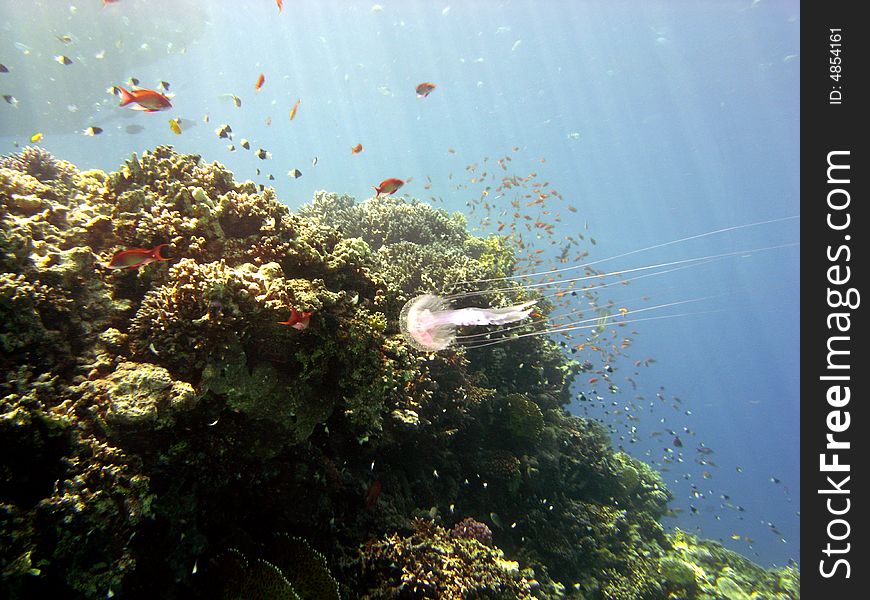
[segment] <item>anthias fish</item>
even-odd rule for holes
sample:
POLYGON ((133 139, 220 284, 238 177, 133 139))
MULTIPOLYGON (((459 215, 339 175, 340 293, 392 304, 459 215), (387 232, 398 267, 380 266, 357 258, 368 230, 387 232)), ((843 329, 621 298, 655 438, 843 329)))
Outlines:
POLYGON ((417 85, 415 90, 418 97, 424 97, 428 96, 430 92, 436 88, 436 84, 425 82, 417 85))
POLYGON ((301 331, 307 329, 309 325, 310 319, 314 312, 300 312, 295 310, 295 308, 291 308, 290 318, 286 321, 277 322, 280 324, 287 325, 301 331))
POLYGON ((358 144, 352 148, 352 152, 353 154, 357 154, 363 151, 363 147, 361 143, 359 144, 358 144))
POLYGON ((121 98, 120 106, 122 107, 133 104, 132 109, 147 112, 154 112, 168 109, 172 107, 168 98, 164 95, 154 90, 139 88, 129 91, 120 86, 116 86, 121 98))
POLYGON ((391 195, 394 193, 404 185, 404 181, 396 178, 388 178, 381 182, 378 187, 372 187, 376 192, 376 198, 383 194, 384 195, 391 195))
POLYGON ((135 269, 153 262, 160 261, 173 260, 163 255, 162 249, 170 245, 168 244, 160 244, 151 249, 137 248, 117 252, 108 263, 107 268, 114 269, 135 269))

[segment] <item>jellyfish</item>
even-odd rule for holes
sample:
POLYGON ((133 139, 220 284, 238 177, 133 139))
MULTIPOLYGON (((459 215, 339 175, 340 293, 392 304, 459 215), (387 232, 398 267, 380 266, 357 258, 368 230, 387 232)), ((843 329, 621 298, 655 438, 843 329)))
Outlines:
POLYGON ((413 347, 423 351, 437 351, 445 349, 454 343, 456 336, 456 326, 485 325, 502 325, 524 320, 530 315, 537 300, 500 308, 488 308, 470 307, 455 309, 443 298, 429 293, 415 297, 406 303, 400 314, 400 327, 406 339, 413 347))
POLYGON ((452 287, 466 287, 468 291, 450 294, 425 293, 409 300, 400 312, 399 325, 404 338, 413 347, 424 352, 437 352, 459 345, 469 348, 479 348, 531 336, 562 334, 567 336, 576 331, 589 331, 588 341, 602 335, 608 325, 678 317, 712 311, 685 312, 660 314, 669 309, 709 301, 715 296, 710 294, 647 306, 629 308, 609 302, 601 307, 593 297, 600 289, 632 282, 649 277, 656 277, 730 258, 741 257, 797 246, 797 242, 724 252, 661 262, 606 272, 593 269, 593 265, 698 239, 799 218, 799 215, 723 228, 638 249, 595 261, 534 273, 469 281, 455 282, 452 287), (586 297, 588 306, 569 309, 558 314, 554 320, 535 313, 535 306, 543 299, 553 300, 570 295, 569 300, 577 296, 586 297), (492 293, 503 297, 513 294, 522 296, 522 302, 505 306, 483 306, 482 298, 492 293), (459 335, 458 328, 488 326, 484 331, 459 335), (585 274, 569 278, 565 274, 584 268, 585 274), (473 302, 473 306, 455 307, 455 302, 473 302))

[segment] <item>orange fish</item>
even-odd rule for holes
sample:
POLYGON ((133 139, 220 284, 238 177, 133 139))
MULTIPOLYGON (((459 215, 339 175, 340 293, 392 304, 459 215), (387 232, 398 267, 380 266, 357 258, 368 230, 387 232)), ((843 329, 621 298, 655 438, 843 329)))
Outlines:
POLYGON ((436 88, 436 84, 425 82, 416 86, 416 93, 418 97, 424 97, 428 96, 430 92, 436 88))
POLYGON ((294 105, 291 109, 289 115, 290 120, 292 121, 295 117, 299 106, 301 102, 301 99, 297 99, 296 103, 294 105))
POLYGON ((118 252, 114 254, 107 267, 111 269, 135 269, 153 262, 160 261, 173 260, 169 257, 162 256, 161 249, 168 246, 170 244, 160 244, 151 249, 136 248, 118 252))
POLYGON ((380 494, 382 489, 382 484, 380 479, 375 479, 369 486, 366 495, 366 507, 370 508, 374 507, 377 503, 380 494))
POLYGON ((282 11, 283 7, 283 0, 276 0, 276 3, 279 10, 279 15, 282 11))
POLYGON ((288 325, 298 330, 302 331, 308 328, 310 319, 314 312, 299 312, 294 309, 296 308, 291 308, 290 318, 286 321, 278 322, 280 324, 288 325))
POLYGON ((387 195, 392 195, 405 184, 402 180, 395 178, 388 178, 381 182, 378 187, 372 187, 376 192, 376 198, 382 194, 387 195))
POLYGON ((359 144, 358 144, 352 148, 352 154, 357 154, 363 151, 363 147, 361 143, 359 144))
POLYGON ((262 72, 259 76, 255 85, 255 90, 258 91, 261 89, 264 83, 265 79, 265 77, 263 73, 262 72))
POLYGON ((122 100, 119 106, 123 107, 132 104, 131 108, 135 110, 140 110, 146 112, 154 112, 168 109, 172 107, 168 97, 154 90, 142 88, 136 88, 129 92, 121 86, 116 86, 122 100))

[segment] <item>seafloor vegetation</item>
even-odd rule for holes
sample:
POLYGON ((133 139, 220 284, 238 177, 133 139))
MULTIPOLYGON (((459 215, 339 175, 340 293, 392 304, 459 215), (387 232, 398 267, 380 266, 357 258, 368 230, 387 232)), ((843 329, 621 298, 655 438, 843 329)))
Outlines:
POLYGON ((323 192, 296 214, 250 182, 237 183, 225 168, 160 147, 110 173, 84 171, 33 147, 0 160, 0 594, 5 598, 349 598, 798 599, 799 574, 792 568, 765 570, 717 544, 661 527, 670 496, 658 472, 612 447, 598 424, 566 413, 570 383, 579 369, 544 335, 472 352, 420 353, 399 335, 397 317, 407 299, 451 282, 505 276, 515 263, 512 250, 501 238, 470 236, 464 218, 415 201, 387 198, 365 203, 323 192), (170 260, 117 271, 106 267, 117 251, 163 245, 170 260), (307 327, 291 327, 291 310, 311 313, 307 327))

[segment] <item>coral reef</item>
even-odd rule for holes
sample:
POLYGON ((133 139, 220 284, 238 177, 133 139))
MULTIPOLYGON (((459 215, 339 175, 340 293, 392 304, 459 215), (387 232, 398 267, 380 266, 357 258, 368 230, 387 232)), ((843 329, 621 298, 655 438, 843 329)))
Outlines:
MULTIPOLYGON (((659 522, 671 497, 660 476, 645 464, 612 448, 602 426, 566 412, 572 378, 584 369, 544 335, 476 350, 455 347, 436 354, 417 351, 401 337, 397 319, 404 302, 420 293, 472 291, 467 281, 509 276, 517 261, 504 238, 469 235, 463 216, 390 196, 366 202, 322 192, 294 215, 268 190, 235 181, 225 167, 160 147, 130 159, 116 172, 81 171, 35 147, 0 160, 0 593, 8 598, 55 597, 498 598, 641 600, 672 598, 800 598, 796 569, 764 570, 712 543, 664 530, 659 522), (166 244, 166 260, 131 269, 106 268, 115 252, 166 244), (305 327, 295 327, 287 320, 292 311, 311 313, 305 327)), ((487 291, 486 302, 516 303, 530 297, 518 284, 487 291)), ((540 298, 536 309, 545 317, 553 306, 540 298)), ((459 308, 481 298, 457 300, 459 308)))
POLYGON ((502 552, 483 543, 474 537, 450 535, 442 528, 430 521, 418 520, 413 523, 414 531, 408 536, 393 534, 381 540, 368 543, 361 551, 364 588, 360 590, 360 597, 368 599, 389 598, 458 598, 533 599, 531 583, 521 574, 518 563, 505 559, 502 552))

